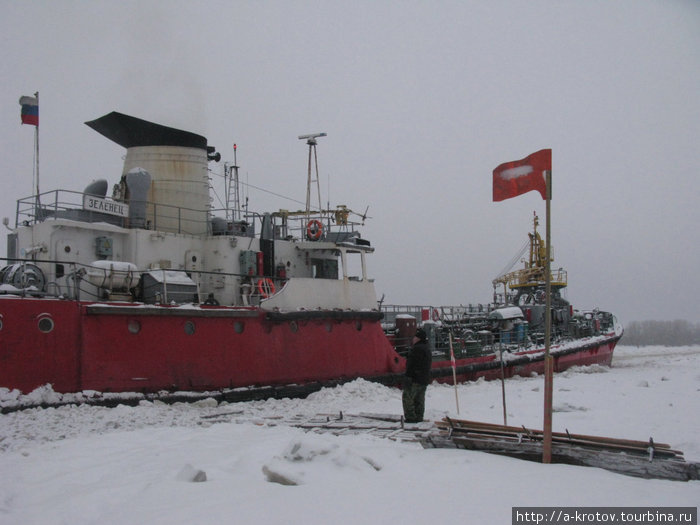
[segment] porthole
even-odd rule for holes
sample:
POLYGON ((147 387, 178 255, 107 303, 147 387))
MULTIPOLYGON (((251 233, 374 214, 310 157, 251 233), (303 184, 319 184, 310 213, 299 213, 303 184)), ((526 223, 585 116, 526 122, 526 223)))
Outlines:
POLYGON ((298 332, 299 326, 297 322, 296 321, 292 321, 289 323, 290 329, 293 333, 294 333, 298 332))
POLYGON ((141 323, 137 320, 130 320, 128 323, 128 331, 133 334, 137 334, 140 332, 141 328, 141 323))
POLYGON ((357 331, 361 331, 363 329, 363 325, 361 321, 357 321, 355 325, 355 327, 357 331))
POLYGON ((243 332, 245 327, 244 323, 240 321, 236 321, 235 323, 234 321, 234 331, 238 334, 244 333, 243 332))
POLYGON ((326 322, 325 325, 325 330, 330 333, 333 329, 333 326, 331 322, 326 322))
POLYGON ((41 332, 46 333, 50 333, 54 328, 54 324, 53 320, 49 317, 42 317, 38 322, 38 328, 41 332))
POLYGON ((190 321, 187 321, 184 326, 184 330, 187 335, 193 335, 195 332, 195 326, 194 322, 190 321))
POLYGON ((3 327, 2 316, 0 316, 0 331, 1 331, 3 327))

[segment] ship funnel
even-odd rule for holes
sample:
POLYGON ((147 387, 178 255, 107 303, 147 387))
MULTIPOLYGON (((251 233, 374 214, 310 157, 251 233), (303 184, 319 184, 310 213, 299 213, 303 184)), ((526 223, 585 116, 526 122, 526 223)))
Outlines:
MULTIPOLYGON (((116 112, 85 123, 106 137, 127 149, 122 175, 127 175, 136 168, 151 175, 146 197, 147 204, 144 218, 140 212, 134 220, 150 224, 151 228, 161 231, 186 233, 196 235, 205 235, 208 230, 209 202, 209 189, 207 167, 209 156, 206 138, 200 135, 160 125, 116 112)), ((132 195, 132 200, 141 199, 132 195)), ((133 182, 139 186, 142 182, 133 182)))

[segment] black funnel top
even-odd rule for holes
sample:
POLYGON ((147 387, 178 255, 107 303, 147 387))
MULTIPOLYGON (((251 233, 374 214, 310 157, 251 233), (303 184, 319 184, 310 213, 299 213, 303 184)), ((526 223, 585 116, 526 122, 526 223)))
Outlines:
POLYGON ((207 150, 207 139, 203 136, 153 123, 117 112, 112 112, 93 121, 84 122, 89 126, 109 139, 126 148, 141 146, 175 146, 199 148, 207 150))

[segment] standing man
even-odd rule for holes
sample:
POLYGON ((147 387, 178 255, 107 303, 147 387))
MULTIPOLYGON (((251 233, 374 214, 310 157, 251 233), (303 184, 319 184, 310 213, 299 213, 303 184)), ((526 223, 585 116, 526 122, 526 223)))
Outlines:
POLYGON ((415 335, 419 341, 413 345, 406 358, 406 371, 404 381, 402 399, 405 422, 410 423, 422 422, 425 408, 425 393, 430 380, 430 373, 432 357, 427 341, 426 333, 422 328, 418 328, 415 335))

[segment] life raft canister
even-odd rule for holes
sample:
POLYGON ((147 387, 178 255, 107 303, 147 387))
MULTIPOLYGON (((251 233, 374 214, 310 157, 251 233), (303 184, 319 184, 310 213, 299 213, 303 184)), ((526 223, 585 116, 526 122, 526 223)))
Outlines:
POLYGON ((308 239, 312 241, 317 241, 321 238, 323 231, 323 226, 321 222, 317 219, 313 219, 308 222, 307 227, 306 234, 308 239))
POLYGON ((258 280, 257 284, 258 292, 263 298, 267 298, 275 293, 275 286, 273 281, 269 278, 263 278, 258 280))

